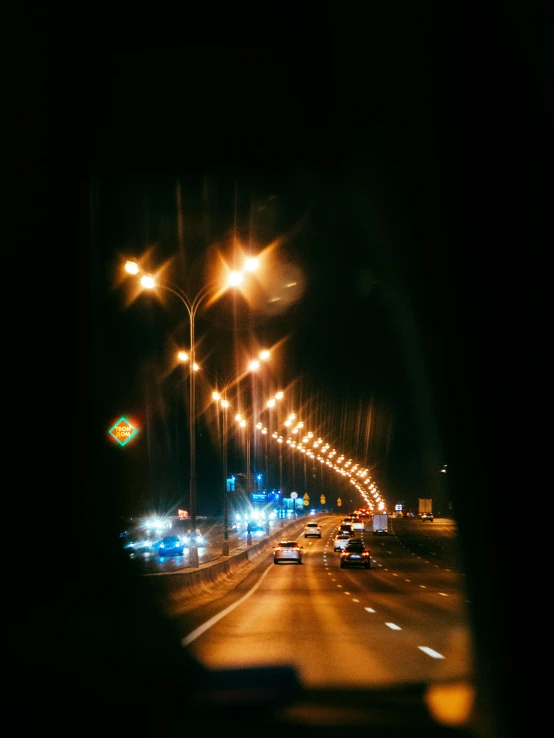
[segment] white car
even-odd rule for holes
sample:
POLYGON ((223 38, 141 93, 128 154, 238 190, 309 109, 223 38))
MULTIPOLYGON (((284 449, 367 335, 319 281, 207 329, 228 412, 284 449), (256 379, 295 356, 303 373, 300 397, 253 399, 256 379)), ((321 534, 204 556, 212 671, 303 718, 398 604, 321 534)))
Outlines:
POLYGON ((310 537, 314 537, 321 538, 321 529, 318 523, 314 522, 310 522, 305 525, 304 530, 304 538, 310 537))
POLYGON ((273 556, 274 564, 278 564, 285 561, 291 561, 302 565, 302 557, 303 547, 296 541, 283 540, 279 542, 273 551, 273 556))
POLYGON ((351 539, 351 535, 348 533, 344 533, 340 532, 335 536, 334 543, 334 550, 335 552, 343 550, 345 546, 349 543, 351 539))

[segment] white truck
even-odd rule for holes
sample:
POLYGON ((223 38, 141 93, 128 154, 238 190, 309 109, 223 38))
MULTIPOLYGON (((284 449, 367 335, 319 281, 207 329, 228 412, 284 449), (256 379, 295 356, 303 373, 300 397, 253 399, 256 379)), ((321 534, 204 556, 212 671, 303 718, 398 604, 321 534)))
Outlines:
POLYGON ((432 515, 432 498, 418 498, 419 503, 418 510, 418 514, 421 519, 423 514, 428 514, 432 515))
POLYGON ((373 535, 388 535, 388 514, 373 514, 373 535))

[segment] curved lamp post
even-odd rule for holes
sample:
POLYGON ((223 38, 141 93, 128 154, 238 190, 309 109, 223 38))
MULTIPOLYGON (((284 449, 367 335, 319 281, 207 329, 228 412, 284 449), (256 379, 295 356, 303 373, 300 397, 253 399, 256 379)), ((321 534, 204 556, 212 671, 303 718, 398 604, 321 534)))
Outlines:
MULTIPOLYGON (((227 287, 240 285, 243 277, 241 272, 230 272, 227 284, 222 286, 220 280, 211 280, 191 299, 179 286, 171 284, 158 282, 150 275, 142 273, 140 281, 143 287, 147 289, 153 289, 159 287, 174 294, 186 308, 189 317, 190 331, 190 352, 189 359, 191 368, 189 385, 190 407, 189 414, 190 458, 190 507, 191 527, 193 534, 196 530, 196 399, 195 372, 197 368, 195 360, 195 319, 198 309, 207 297, 224 291, 227 287)), ((189 551, 189 565, 194 568, 199 567, 198 550, 196 546, 191 544, 189 551)), ((141 271, 139 265, 132 261, 127 261, 124 268, 129 274, 138 275, 141 271)))

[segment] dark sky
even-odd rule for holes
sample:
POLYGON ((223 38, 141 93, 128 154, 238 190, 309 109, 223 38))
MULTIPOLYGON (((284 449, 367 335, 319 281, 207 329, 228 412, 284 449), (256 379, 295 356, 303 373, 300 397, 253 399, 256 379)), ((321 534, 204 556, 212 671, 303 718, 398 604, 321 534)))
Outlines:
MULTIPOLYGON (((257 347, 273 347, 271 366, 259 376, 266 399, 279 388, 287 389, 288 409, 296 411, 309 427, 363 467, 371 467, 380 486, 410 478, 415 490, 422 475, 421 460, 408 447, 412 432, 417 443, 418 402, 410 383, 426 380, 409 364, 417 361, 416 346, 404 347, 407 333, 404 299, 387 262, 387 250, 393 248, 394 234, 379 234, 375 224, 378 207, 367 198, 375 213, 368 217, 348 201, 350 194, 336 175, 322 180, 313 173, 269 178, 242 177, 240 170, 232 181, 217 174, 161 180, 98 182, 93 192, 98 201, 95 211, 95 246, 106 254, 99 264, 99 279, 112 307, 102 330, 108 353, 105 400, 110 396, 114 413, 130 414, 143 424, 140 437, 120 455, 132 460, 135 507, 148 503, 170 508, 188 483, 187 373, 172 367, 172 350, 189 345, 189 320, 184 307, 175 296, 165 294, 164 305, 148 294, 127 305, 131 282, 115 285, 126 256, 142 256, 148 247, 152 270, 173 258, 173 266, 165 278, 180 285, 193 298, 201 281, 189 277, 216 256, 212 242, 229 253, 226 239, 234 232, 259 250, 273 241, 280 241, 265 279, 274 279, 289 264, 304 287, 290 304, 274 314, 265 294, 251 307, 239 297, 235 328, 231 300, 224 298, 195 320, 199 363, 224 379, 245 363, 242 356, 255 356, 257 347), (176 181, 182 186, 184 244, 180 249, 177 228, 176 181)), ((198 431, 198 485, 206 502, 220 501, 217 444, 201 419, 198 431)), ((230 456, 230 471, 243 471, 244 461, 236 452, 230 456)), ((199 404, 205 402, 206 390, 199 384, 199 404)), ((276 487, 276 463, 273 459, 273 482, 276 487)))
MULTIPOLYGON (((90 300, 81 313, 92 339, 78 348, 90 374, 81 388, 83 403, 92 398, 91 448, 102 461, 89 483, 103 489, 96 506, 120 499, 116 490, 129 485, 129 458, 144 465, 145 448, 138 443, 123 454, 97 440, 117 408, 140 407, 142 395, 160 385, 143 379, 146 367, 162 369, 169 338, 187 329, 177 309, 145 305, 122 309, 122 292, 111 285, 119 259, 154 242, 150 255, 155 267, 177 252, 175 183, 179 178, 185 194, 186 254, 181 251, 173 274, 206 258, 208 245, 225 238, 233 228, 261 240, 283 237, 279 251, 300 267, 306 279, 304 296, 278 319, 247 318, 245 333, 259 337, 289 335, 280 369, 287 378, 302 376, 312 392, 339 409, 372 407, 383 433, 392 433, 386 454, 371 448, 367 458, 387 499, 404 499, 411 504, 434 483, 434 475, 472 440, 461 418, 491 382, 489 334, 481 316, 493 316, 504 284, 495 276, 505 241, 517 234, 525 241, 529 219, 522 214, 532 201, 521 185, 531 177, 532 157, 513 145, 513 140, 537 141, 536 131, 544 131, 546 66, 540 68, 541 44, 512 12, 494 16, 483 7, 477 27, 469 11, 454 18, 428 4, 376 11, 360 25, 349 5, 328 3, 301 17, 288 13, 286 4, 252 31, 225 18, 188 17, 184 36, 166 15, 148 26, 92 25, 79 55, 81 85, 73 93, 72 112, 82 136, 71 170, 80 209, 78 269, 90 273, 90 300)), ((198 323, 198 334, 209 335, 218 366, 229 339, 217 307, 198 323)), ((180 426, 178 415, 162 434, 147 439, 163 455, 180 426)))

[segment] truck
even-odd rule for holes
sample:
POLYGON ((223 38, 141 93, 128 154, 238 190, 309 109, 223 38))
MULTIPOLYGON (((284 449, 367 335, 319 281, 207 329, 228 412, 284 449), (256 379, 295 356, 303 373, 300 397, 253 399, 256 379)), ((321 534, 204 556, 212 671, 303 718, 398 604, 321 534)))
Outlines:
POLYGON ((384 513, 385 514, 373 514, 373 535, 388 535, 388 514, 384 513))
POLYGON ((418 514, 420 519, 424 513, 432 515, 432 498, 419 498, 418 514))

